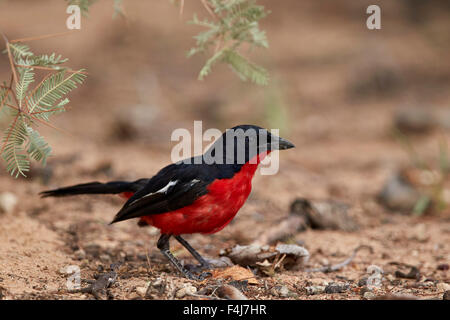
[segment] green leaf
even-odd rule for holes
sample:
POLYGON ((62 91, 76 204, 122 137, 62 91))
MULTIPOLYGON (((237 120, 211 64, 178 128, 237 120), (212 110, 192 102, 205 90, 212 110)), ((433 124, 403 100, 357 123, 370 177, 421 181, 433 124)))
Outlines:
POLYGON ((66 0, 68 3, 68 5, 75 5, 79 6, 81 14, 87 17, 89 12, 89 9, 92 4, 98 0, 66 0))
POLYGON ((9 46, 17 71, 18 78, 13 91, 8 90, 6 82, 0 90, 0 102, 15 103, 11 99, 11 92, 15 92, 19 109, 26 100, 28 104, 28 111, 33 114, 21 113, 15 108, 2 108, 0 116, 3 119, 12 119, 8 127, 4 132, 1 156, 6 164, 6 171, 16 178, 20 175, 25 176, 26 172, 30 170, 30 158, 44 163, 51 152, 51 148, 41 135, 32 127, 35 118, 49 121, 49 116, 65 111, 65 106, 69 103, 69 99, 65 96, 83 82, 87 76, 81 70, 74 72, 69 72, 60 65, 68 60, 55 53, 35 56, 28 46, 10 42, 9 46), (34 69, 38 66, 55 69, 63 69, 55 73, 51 72, 31 91, 30 86, 34 81, 34 69))
MULTIPOLYGON (((28 57, 33 56, 33 54, 28 46, 20 43, 8 43, 11 53, 15 59, 18 59, 24 57, 28 57)), ((2 52, 6 53, 7 51, 7 49, 6 49, 2 52)))
POLYGON ((267 71, 263 68, 249 61, 244 57, 238 53, 231 50, 227 50, 223 58, 223 61, 229 64, 232 68, 239 76, 242 80, 246 81, 248 79, 255 83, 259 85, 267 85, 269 80, 267 71))
POLYGON ((39 66, 48 67, 56 69, 62 68, 59 65, 68 61, 68 59, 64 58, 60 55, 57 56, 55 53, 50 54, 52 55, 47 55, 31 56, 23 58, 18 58, 17 60, 17 64, 21 65, 32 66, 39 66))
POLYGON ((113 14, 113 18, 115 18, 119 15, 123 17, 125 15, 122 6, 123 6, 122 1, 123 0, 114 0, 113 5, 114 12, 113 14))
POLYGON ((40 110, 42 111, 33 114, 34 117, 45 120, 45 121, 49 121, 50 116, 55 115, 61 113, 65 111, 65 105, 66 105, 70 102, 68 98, 66 98, 62 100, 57 104, 51 108, 44 110, 40 110))
POLYGON ((38 109, 44 111, 51 109, 54 104, 64 96, 74 89, 85 80, 86 76, 87 75, 80 73, 84 70, 79 70, 78 72, 72 73, 69 76, 65 77, 66 72, 64 70, 51 76, 42 83, 39 87, 34 93, 29 102, 29 109, 31 113, 33 110, 38 109))
POLYGON ((37 161, 41 161, 45 166, 47 157, 51 154, 51 148, 48 144, 39 133, 32 128, 28 126, 26 128, 28 136, 29 141, 28 142, 27 152, 31 158, 37 161))
POLYGON ((19 175, 26 176, 25 172, 29 171, 30 165, 27 155, 23 153, 23 145, 27 137, 27 132, 25 123, 23 117, 18 116, 11 124, 5 132, 3 142, 5 144, 2 156, 6 164, 6 171, 17 178, 19 175))
POLYGON ((208 59, 197 77, 201 80, 211 72, 213 66, 220 62, 228 63, 235 72, 243 81, 249 79, 253 82, 260 85, 266 85, 269 79, 267 71, 263 68, 251 62, 239 53, 239 48, 244 44, 248 44, 252 48, 257 47, 268 48, 268 42, 265 32, 259 29, 259 20, 267 16, 270 12, 265 10, 264 6, 256 5, 256 0, 207 0, 213 9, 216 15, 216 21, 212 22, 206 19, 200 21, 194 13, 193 19, 187 23, 189 23, 209 29, 201 32, 194 37, 196 41, 196 46, 190 49, 186 56, 190 57, 196 54, 206 52, 209 48, 214 48, 214 55, 208 59))
POLYGON ((19 102, 19 106, 21 107, 22 103, 22 101, 25 97, 30 84, 34 82, 34 75, 33 68, 18 68, 19 80, 17 83, 16 88, 16 96, 19 102))
POLYGON ((226 52, 226 51, 227 50, 223 49, 219 51, 209 59, 207 61, 201 70, 199 74, 199 80, 203 80, 205 76, 207 76, 211 71, 212 67, 222 59, 226 52))

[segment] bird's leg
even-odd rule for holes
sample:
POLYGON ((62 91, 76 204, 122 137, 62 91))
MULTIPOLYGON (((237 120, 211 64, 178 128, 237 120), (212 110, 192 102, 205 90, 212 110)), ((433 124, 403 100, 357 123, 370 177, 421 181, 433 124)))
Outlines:
POLYGON ((202 271, 207 269, 211 269, 212 267, 191 245, 179 235, 178 235, 174 237, 176 238, 176 240, 185 247, 200 264, 200 265, 197 266, 187 265, 185 267, 192 271, 192 270, 196 271, 197 270, 202 271))
POLYGON ((187 278, 193 280, 204 280, 204 278, 209 274, 203 274, 203 273, 198 276, 194 274, 185 268, 181 263, 170 251, 170 246, 169 242, 171 235, 169 234, 162 234, 159 239, 157 243, 157 246, 160 250, 163 255, 167 257, 167 258, 178 270, 180 272, 187 278))

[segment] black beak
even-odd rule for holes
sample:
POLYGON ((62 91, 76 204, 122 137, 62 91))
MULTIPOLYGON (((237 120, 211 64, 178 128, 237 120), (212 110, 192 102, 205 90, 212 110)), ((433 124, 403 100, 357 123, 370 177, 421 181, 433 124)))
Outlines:
POLYGON ((285 139, 281 138, 279 138, 279 150, 283 150, 293 148, 295 147, 295 145, 289 141, 285 139))
POLYGON ((271 144, 272 151, 273 150, 284 150, 292 148, 296 147, 295 146, 294 144, 287 140, 279 137, 273 136, 272 135, 272 139, 276 138, 275 139, 271 144))

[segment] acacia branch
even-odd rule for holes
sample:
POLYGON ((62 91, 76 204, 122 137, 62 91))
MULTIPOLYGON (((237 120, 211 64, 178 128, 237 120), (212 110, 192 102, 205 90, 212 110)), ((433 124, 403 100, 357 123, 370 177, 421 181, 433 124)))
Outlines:
POLYGON ((40 66, 26 65, 22 65, 18 64, 15 66, 25 68, 41 69, 39 70, 54 71, 59 72, 63 70, 68 72, 71 73, 78 73, 88 75, 88 73, 84 71, 79 71, 67 68, 59 68, 59 69, 48 67, 40 66))
POLYGON ((57 33, 50 34, 39 36, 23 38, 19 39, 11 40, 10 43, 27 42, 29 41, 40 40, 55 37, 66 35, 77 31, 75 30, 71 30, 69 31, 68 31, 57 33))
POLYGON ((13 76, 15 84, 17 85, 18 81, 18 77, 16 71, 14 62, 12 56, 9 44, 9 42, 6 36, 2 33, 2 37, 3 37, 5 42, 7 51, 10 64, 12 72, 13 72, 13 76))

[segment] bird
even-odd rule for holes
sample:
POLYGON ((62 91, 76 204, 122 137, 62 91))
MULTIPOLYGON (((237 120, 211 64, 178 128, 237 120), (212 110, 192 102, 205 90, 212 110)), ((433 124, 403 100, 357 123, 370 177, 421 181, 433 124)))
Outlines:
POLYGON ((276 135, 261 127, 253 125, 239 125, 225 131, 202 155, 192 157, 170 164, 163 168, 151 178, 144 178, 133 181, 90 182, 41 192, 41 197, 59 197, 86 194, 118 194, 128 199, 110 224, 138 217, 138 226, 152 225, 160 230, 160 236, 157 242, 157 248, 182 275, 191 280, 202 280, 211 274, 203 270, 211 270, 212 266, 181 236, 194 233, 209 234, 218 232, 231 222, 246 201, 252 189, 252 179, 261 161, 274 150, 286 150, 294 147, 293 143, 276 135), (201 264, 197 265, 184 265, 170 252, 170 240, 173 236, 201 264))

